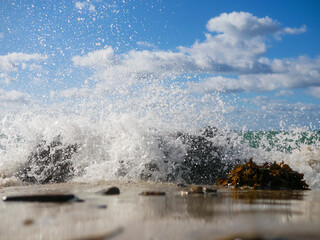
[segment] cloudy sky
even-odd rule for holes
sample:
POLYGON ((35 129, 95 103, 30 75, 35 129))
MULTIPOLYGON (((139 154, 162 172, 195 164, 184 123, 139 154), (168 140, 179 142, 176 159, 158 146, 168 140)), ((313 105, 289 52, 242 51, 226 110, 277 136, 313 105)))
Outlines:
POLYGON ((0 105, 5 106, 12 104, 24 106, 35 102, 54 101, 58 98, 69 98, 105 95, 116 87, 123 89, 150 81, 165 81, 169 84, 176 82, 183 83, 185 89, 195 94, 209 95, 221 92, 222 98, 238 100, 231 106, 234 111, 231 118, 236 118, 236 112, 243 111, 258 121, 265 121, 259 127, 275 127, 279 121, 288 121, 288 125, 293 124, 308 127, 320 128, 319 116, 320 104, 320 2, 316 0, 302 1, 292 0, 244 1, 228 0, 154 0, 126 0, 120 1, 100 0, 72 1, 0 0, 0 105))

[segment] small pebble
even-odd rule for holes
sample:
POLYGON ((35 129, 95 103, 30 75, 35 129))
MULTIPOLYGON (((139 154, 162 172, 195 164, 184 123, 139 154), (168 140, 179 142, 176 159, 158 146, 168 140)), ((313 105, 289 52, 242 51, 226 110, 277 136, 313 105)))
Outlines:
POLYGON ((181 196, 185 196, 189 194, 189 192, 187 191, 182 191, 180 192, 181 196))
POLYGON ((202 186, 195 186, 191 187, 187 190, 182 191, 180 192, 181 196, 185 196, 191 194, 210 194, 217 193, 217 190, 213 188, 206 188, 202 186))
POLYGON ((205 192, 208 193, 217 193, 217 189, 211 188, 205 188, 205 192))
POLYGON ((100 209, 106 209, 107 207, 107 205, 98 205, 97 208, 100 209))
POLYGON ((187 186, 183 183, 178 183, 177 186, 180 187, 185 187, 187 186))
POLYGON ((142 192, 138 195, 147 196, 162 196, 167 194, 165 192, 157 191, 145 191, 147 192, 142 192))
POLYGON ((190 193, 197 194, 204 194, 204 188, 201 186, 194 186, 190 188, 189 191, 190 193))
POLYGON ((33 224, 34 222, 34 220, 32 219, 25 219, 23 223, 25 226, 28 226, 33 224))
POLYGON ((106 190, 101 192, 103 195, 116 195, 120 194, 120 189, 116 187, 112 187, 106 190))

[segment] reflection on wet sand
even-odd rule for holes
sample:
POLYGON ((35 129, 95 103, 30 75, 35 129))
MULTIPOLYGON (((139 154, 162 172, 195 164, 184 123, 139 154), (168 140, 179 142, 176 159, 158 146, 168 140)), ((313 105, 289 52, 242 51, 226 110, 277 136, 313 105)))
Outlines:
MULTIPOLYGON (((251 204, 259 203, 259 201, 264 200, 276 200, 274 201, 281 200, 303 200, 304 195, 305 191, 296 191, 280 190, 282 191, 276 190, 241 190, 243 191, 236 190, 232 190, 232 198, 242 200, 244 200, 251 204)), ((270 201, 270 204, 272 204, 272 201, 270 201)), ((275 204, 277 203, 276 201, 275 204)))
POLYGON ((265 213, 271 213, 280 217, 283 218, 283 215, 290 218, 294 215, 299 216, 303 215, 303 211, 298 208, 299 202, 296 201, 303 201, 304 197, 304 191, 280 191, 234 190, 223 190, 217 194, 208 195, 196 194, 194 195, 180 196, 178 191, 171 192, 167 197, 157 198, 141 198, 140 201, 143 206, 149 206, 142 209, 146 218, 166 218, 171 217, 181 219, 181 218, 188 219, 193 218, 208 221, 212 221, 226 217, 232 217, 233 215, 246 214, 251 213, 251 214, 264 212, 265 213), (249 206, 247 205, 257 205, 255 206, 249 206))
POLYGON ((305 239, 303 238, 284 238, 288 236, 295 236, 295 232, 299 231, 307 239, 318 239, 320 231, 316 226, 320 226, 320 193, 313 191, 265 191, 218 189, 217 193, 209 193, 181 194, 181 192, 189 192, 187 187, 182 188, 171 184, 116 184, 120 191, 119 195, 102 195, 96 193, 111 186, 111 184, 92 185, 62 184, 55 184, 44 186, 34 186, 0 189, 0 195, 11 195, 26 194, 26 192, 41 194, 48 193, 72 193, 85 201, 59 204, 49 203, 30 203, 0 202, 0 232, 5 239, 93 239, 98 236, 107 237, 112 236, 112 239, 233 239, 277 239, 280 235, 280 239, 305 239), (140 195, 141 192, 165 192, 165 195, 140 195), (116 234, 110 234, 116 229, 122 229, 116 234), (259 238, 250 238, 252 236, 259 238))

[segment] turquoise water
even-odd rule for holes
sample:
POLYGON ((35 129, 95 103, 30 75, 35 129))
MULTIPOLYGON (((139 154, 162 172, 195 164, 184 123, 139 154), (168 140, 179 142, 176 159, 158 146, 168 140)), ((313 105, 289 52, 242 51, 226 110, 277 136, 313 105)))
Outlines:
POLYGON ((257 149, 263 149, 267 151, 278 151, 286 153, 290 153, 296 149, 300 149, 300 147, 305 145, 314 146, 319 146, 320 140, 320 131, 247 131, 243 132, 235 132, 242 138, 240 143, 247 143, 251 147, 257 149))

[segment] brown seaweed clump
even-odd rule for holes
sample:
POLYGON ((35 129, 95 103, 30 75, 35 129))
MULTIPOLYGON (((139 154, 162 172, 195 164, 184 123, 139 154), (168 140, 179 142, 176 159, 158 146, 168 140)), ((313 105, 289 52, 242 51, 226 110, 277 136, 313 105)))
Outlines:
POLYGON ((280 164, 267 162, 262 165, 257 165, 251 158, 249 161, 245 161, 245 163, 234 167, 226 179, 218 179, 217 185, 227 186, 242 187, 247 187, 255 189, 279 189, 302 190, 308 190, 310 186, 308 186, 303 179, 303 174, 297 172, 292 170, 288 165, 281 162, 280 164))

